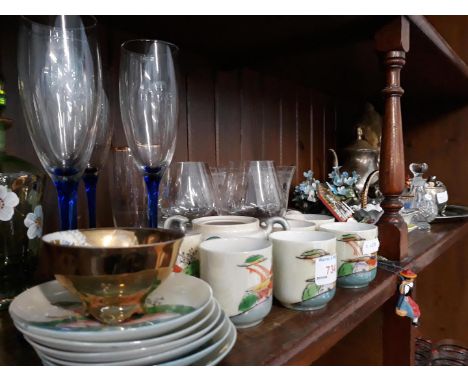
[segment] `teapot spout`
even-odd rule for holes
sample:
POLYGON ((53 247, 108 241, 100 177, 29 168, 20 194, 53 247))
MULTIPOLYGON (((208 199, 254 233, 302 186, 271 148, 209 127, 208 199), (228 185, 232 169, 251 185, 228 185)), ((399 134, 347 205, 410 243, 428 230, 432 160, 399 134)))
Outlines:
POLYGON ((328 150, 332 152, 334 158, 333 163, 333 168, 334 168, 338 167, 339 161, 338 163, 338 158, 337 154, 335 150, 331 148, 328 148, 330 149, 328 150))

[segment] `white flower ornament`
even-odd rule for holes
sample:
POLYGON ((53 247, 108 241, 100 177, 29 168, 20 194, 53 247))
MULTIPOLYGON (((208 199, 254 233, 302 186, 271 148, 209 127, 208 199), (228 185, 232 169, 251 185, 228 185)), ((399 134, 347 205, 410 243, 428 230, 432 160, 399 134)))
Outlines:
POLYGON ((33 239, 37 237, 42 237, 43 215, 42 207, 39 205, 35 207, 35 208, 33 213, 28 213, 24 221, 25 226, 28 227, 27 235, 29 239, 33 239))
POLYGON ((14 213, 14 209, 19 203, 19 199, 17 195, 13 192, 8 190, 6 186, 0 186, 0 221, 8 221, 12 218, 14 213))

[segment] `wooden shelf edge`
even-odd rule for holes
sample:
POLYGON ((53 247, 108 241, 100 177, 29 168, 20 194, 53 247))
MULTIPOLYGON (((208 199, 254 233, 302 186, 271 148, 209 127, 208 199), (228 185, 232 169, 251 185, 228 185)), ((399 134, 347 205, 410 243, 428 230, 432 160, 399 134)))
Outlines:
MULTIPOLYGON (((428 233, 428 244, 429 247, 422 252, 417 250, 418 243, 410 244, 410 255, 402 265, 410 267, 415 273, 419 272, 428 266, 465 235, 468 234, 468 221, 464 222, 452 223, 438 223, 432 224, 432 232, 428 233), (444 232, 442 237, 438 238, 441 232, 444 232), (450 227, 448 232, 446 231, 447 227, 450 227)), ((424 232, 419 234, 424 235, 424 232)))
MULTIPOLYGON (((256 352, 249 351, 250 344, 255 349, 256 342, 253 338, 262 336, 262 324, 256 328, 252 328, 250 332, 239 331, 238 335, 243 343, 233 349, 232 353, 223 361, 224 365, 293 365, 310 365, 324 354, 362 322, 394 296, 396 292, 398 277, 395 275, 379 268, 376 279, 367 290, 349 290, 338 288, 336 297, 330 303, 322 315, 316 316, 315 323, 312 315, 307 319, 307 313, 289 310, 285 308, 276 307, 273 315, 265 319, 266 325, 276 326, 273 330, 270 326, 263 336, 279 335, 278 341, 284 340, 280 350, 271 350, 261 356, 262 346, 257 342, 256 352), (292 333, 295 339, 289 341, 280 331, 297 331, 300 326, 302 336, 292 333), (281 315, 289 316, 284 321, 276 322, 281 315)), ((468 233, 468 222, 433 224, 432 232, 417 232, 410 234, 409 257, 403 265, 419 272, 443 254, 444 250, 468 233)), ((269 346, 273 341, 267 341, 269 346)))
POLYGON ((437 48, 451 61, 458 70, 464 74, 464 76, 468 78, 468 65, 464 61, 451 47, 448 43, 439 33, 436 29, 424 16, 415 15, 406 16, 437 48))

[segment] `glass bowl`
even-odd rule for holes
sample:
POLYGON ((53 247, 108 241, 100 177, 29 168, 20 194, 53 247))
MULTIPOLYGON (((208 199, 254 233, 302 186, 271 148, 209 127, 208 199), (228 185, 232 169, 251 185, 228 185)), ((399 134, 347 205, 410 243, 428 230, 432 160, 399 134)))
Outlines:
POLYGON ((171 274, 183 236, 180 232, 162 229, 134 228, 100 228, 54 232, 43 237, 45 260, 60 284, 79 297, 89 315, 106 324, 117 324, 126 320, 136 313, 144 313, 143 305, 147 295, 155 289, 171 274))

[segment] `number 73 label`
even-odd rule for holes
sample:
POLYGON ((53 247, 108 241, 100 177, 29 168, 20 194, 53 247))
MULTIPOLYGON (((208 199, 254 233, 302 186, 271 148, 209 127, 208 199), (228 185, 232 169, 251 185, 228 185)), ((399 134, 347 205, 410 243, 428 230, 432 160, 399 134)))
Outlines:
POLYGON ((332 283, 336 281, 337 277, 337 259, 335 254, 323 256, 316 259, 315 264, 315 283, 318 285, 324 285, 332 283))

